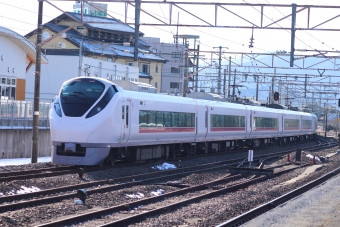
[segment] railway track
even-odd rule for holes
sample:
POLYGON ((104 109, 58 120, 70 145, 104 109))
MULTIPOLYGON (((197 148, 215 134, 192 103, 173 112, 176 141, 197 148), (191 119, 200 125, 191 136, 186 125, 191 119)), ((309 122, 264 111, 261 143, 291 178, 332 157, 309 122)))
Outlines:
MULTIPOLYGON (((139 163, 132 163, 134 164, 128 163, 130 164, 123 163, 117 166, 110 166, 84 167, 74 166, 56 167, 36 169, 21 171, 0 172, 0 182, 16 180, 20 180, 38 178, 58 176, 68 174, 82 174, 86 171, 87 172, 91 172, 105 170, 115 168, 122 168, 131 165, 143 165, 147 163, 141 162, 139 163)), ((305 149, 313 150, 317 149, 321 149, 323 147, 328 145, 331 146, 336 143, 330 143, 324 140, 323 143, 319 141, 319 145, 311 146, 304 148, 305 149)), ((286 153, 293 152, 292 150, 278 153, 273 153, 272 156, 275 157, 279 155, 282 155, 286 153)), ((216 153, 210 153, 207 155, 216 155, 216 153)), ((180 159, 185 159, 190 157, 180 157, 180 159)), ((221 152, 220 154, 226 154, 221 152)), ((240 151, 234 153, 239 153, 240 151)))
MULTIPOLYGON (((121 219, 113 221, 101 226, 119 226, 126 225, 140 221, 148 217, 161 214, 191 203, 197 202, 203 199, 210 198, 226 193, 235 191, 241 189, 250 185, 267 179, 267 176, 258 176, 260 177, 253 176, 247 180, 241 179, 242 175, 238 174, 236 175, 231 175, 224 178, 211 181, 206 183, 188 187, 160 195, 156 197, 152 197, 103 209, 78 215, 63 219, 43 224, 37 225, 42 227, 53 226, 60 226, 74 223, 83 222, 93 219, 102 217, 113 213, 122 211, 143 205, 152 204, 177 196, 182 196, 186 194, 201 191, 206 191, 200 195, 174 203, 170 203, 169 205, 156 208, 148 211, 144 211, 139 214, 134 215, 121 219), (239 180, 236 182, 232 181, 239 180)), ((290 171, 307 166, 308 165, 296 166, 288 170, 280 171, 274 175, 277 176, 290 171)), ((157 178, 150 179, 147 181, 163 180, 159 177, 157 178)))
POLYGON ((304 185, 277 198, 266 203, 247 212, 232 219, 220 224, 216 227, 235 227, 240 225, 266 212, 278 206, 279 205, 284 203, 291 199, 292 199, 319 185, 320 185, 329 179, 340 173, 340 168, 338 168, 320 177, 315 180, 304 185))
MULTIPOLYGON (((89 191, 90 195, 94 190, 94 193, 118 189, 126 186, 122 184, 112 185, 120 182, 132 181, 125 184, 127 186, 131 186, 147 182, 146 178, 152 178, 154 176, 159 176, 160 172, 151 172, 153 173, 142 174, 123 177, 112 179, 96 181, 85 183, 72 185, 56 188, 38 191, 24 194, 20 194, 0 197, 0 204, 9 201, 13 201, 45 195, 51 195, 56 193, 72 191, 81 188, 88 188, 99 185, 108 185, 89 191)), ((164 171, 160 173, 166 177, 177 176, 182 176, 186 174, 190 174, 196 171, 204 171, 214 169, 224 168, 224 166, 233 165, 245 160, 242 158, 229 160, 204 164, 198 167, 194 166, 164 171), (182 172, 179 174, 176 172, 182 172)), ((35 177, 40 177, 55 176, 61 174, 78 174, 79 170, 78 168, 74 169, 64 170, 66 168, 60 168, 60 172, 47 172, 46 174, 42 168, 43 173, 37 173, 35 177)), ((254 162, 264 161, 272 158, 276 158, 287 153, 295 151, 293 150, 280 152, 265 155, 255 156, 254 162)), ((38 199, 35 203, 42 202, 40 203, 74 197, 76 193, 70 193, 61 195, 44 199, 38 199)), ((32 175, 28 174, 29 175, 9 176, 4 179, 8 180, 9 177, 13 177, 13 179, 25 179, 32 175)), ((16 207, 15 203, 10 205, 0 206, 0 211, 16 207)), ((311 150, 314 149, 318 149, 326 144, 320 144, 317 146, 307 147, 305 148, 311 150)), ((98 167, 88 169, 94 171, 103 169, 98 167)), ((25 204, 30 205, 29 201, 20 204, 17 206, 21 206, 25 204)), ((163 177, 159 177, 160 180, 163 177)), ((1 181, 3 178, 0 178, 1 181)))
MULTIPOLYGON (((199 166, 195 166, 166 171, 162 172, 160 177, 160 172, 156 172, 152 173, 135 175, 119 178, 92 182, 76 185, 72 185, 65 187, 50 189, 42 191, 18 195, 4 197, 0 197, 0 203, 4 203, 0 207, 0 213, 9 210, 14 210, 29 206, 34 206, 38 204, 53 203, 69 198, 75 198, 78 194, 73 191, 82 188, 86 188, 89 196, 98 193, 112 191, 122 188, 127 188, 143 184, 156 184, 163 181, 195 173, 200 172, 214 171, 225 168, 229 165, 241 162, 244 159, 233 159, 235 160, 230 160, 211 163, 199 166), (47 198, 41 198, 44 194, 47 198), (101 184, 101 188, 97 186, 101 184)), ((187 186, 183 185, 177 185, 177 187, 181 187, 183 191, 187 190, 191 190, 191 191, 197 187, 197 190, 207 190, 207 189, 216 191, 218 187, 213 185, 219 182, 209 182, 208 185, 187 186)), ((256 160, 261 160, 281 156, 296 151, 294 150, 266 155, 255 156, 256 160)), ((309 150, 316 149, 320 149, 323 147, 331 146, 332 144, 321 143, 316 146, 311 146, 303 148, 309 150)), ((229 178, 222 179, 222 183, 238 179, 241 177, 236 175, 229 178)), ((134 204, 129 205, 125 204, 125 208, 134 206, 134 204)), ((256 178, 256 180, 260 180, 263 178, 256 178)), ((165 209, 174 209, 170 207, 165 209)), ((64 222, 73 222, 69 220, 64 222)), ((99 214, 92 214, 95 216, 99 214)), ((256 182, 254 177, 253 181, 256 182)), ((178 206, 183 206, 179 204, 178 206)))
MULTIPOLYGON (((0 205, 0 212, 10 209, 15 209, 26 206, 42 203, 49 203, 55 201, 59 201, 63 199, 71 198, 76 196, 76 192, 71 192, 69 191, 80 189, 87 189, 96 186, 101 185, 101 188, 91 189, 88 190, 89 195, 93 193, 106 192, 104 191, 116 190, 121 188, 143 184, 156 180, 161 180, 165 178, 178 177, 194 173, 206 171, 210 171, 224 168, 227 166, 242 162, 245 159, 241 158, 242 159, 236 159, 210 163, 202 165, 163 171, 161 176, 159 177, 159 172, 151 172, 151 173, 135 175, 112 179, 96 181, 74 185, 67 186, 38 191, 24 194, 20 194, 0 197, 0 203, 5 203, 9 201, 15 201, 47 195, 49 195, 49 197, 15 203, 0 205), (63 195, 52 196, 50 195, 63 193, 63 195), (158 177, 152 177, 157 175, 158 177), (126 182, 128 183, 121 183, 126 182)), ((255 156, 255 162, 259 162, 280 156, 289 152, 293 152, 292 151, 287 151, 265 155, 255 156)), ((60 174, 78 173, 78 169, 65 170, 61 168, 61 172, 51 173, 40 173, 44 176, 54 176, 60 174)), ((20 175, 18 176, 10 176, 5 179, 16 177, 15 179, 26 179, 28 175, 24 178, 25 175, 20 175)), ((324 146, 326 144, 321 144, 318 146, 306 147, 309 149, 320 149, 320 146, 324 146)), ((100 169, 100 167, 90 169, 94 171, 100 169)))

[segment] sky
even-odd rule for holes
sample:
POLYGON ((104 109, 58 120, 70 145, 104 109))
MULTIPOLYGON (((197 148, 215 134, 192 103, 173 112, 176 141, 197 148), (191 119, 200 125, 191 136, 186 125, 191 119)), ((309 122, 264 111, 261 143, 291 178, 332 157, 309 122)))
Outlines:
MULTIPOLYGON (((252 49, 248 47, 252 33, 252 29, 187 27, 176 27, 141 25, 140 30, 146 37, 159 37, 163 43, 174 43, 173 37, 176 33, 180 35, 187 34, 200 36, 199 42, 202 58, 201 64, 207 59, 218 61, 218 57, 208 52, 216 52, 219 46, 223 47, 222 51, 235 52, 270 53, 283 50, 289 52, 290 50, 291 39, 290 30, 264 29, 254 29, 253 34, 254 41, 252 49)), ((38 9, 38 0, 0 0, 0 26, 8 28, 22 35, 29 33, 37 27, 38 9)), ((295 49, 319 50, 332 51, 340 51, 339 32, 331 31, 296 31, 295 49)), ((258 0, 206 1, 198 0, 192 1, 188 0, 186 1, 172 1, 175 2, 206 2, 239 3, 247 4, 251 3, 274 4, 279 4, 290 5, 294 3, 298 5, 309 5, 340 6, 340 1, 336 0, 297 0, 293 1, 289 0, 282 1, 276 0, 258 0)), ((50 0, 51 5, 45 1, 43 11, 43 24, 62 14, 60 10, 72 12, 75 1, 63 0, 50 0)), ((201 5, 179 5, 186 10, 198 16, 209 23, 214 24, 214 7, 201 5)), ((339 9, 316 9, 312 8, 310 14, 310 27, 314 26, 331 18, 339 15, 339 9)), ((260 7, 228 7, 228 9, 258 25, 260 24, 260 7)), ((291 8, 273 7, 266 7, 264 13, 264 25, 277 20, 291 13, 291 8)), ((169 21, 169 9, 168 4, 149 4, 143 3, 142 8, 152 15, 156 16, 164 20, 169 21)), ((203 24, 196 18, 173 6, 172 13, 172 24, 203 24)), ((219 8, 218 15, 218 21, 230 26, 241 25, 250 25, 230 13, 219 8)), ((124 21, 124 3, 114 2, 105 2, 95 1, 93 2, 108 4, 108 14, 120 20, 124 21)), ((306 26, 307 22, 307 9, 302 12, 297 14, 296 25, 297 28, 306 26)), ((340 22, 340 17, 322 26, 322 28, 339 28, 340 22)), ((145 13, 141 13, 140 21, 148 23, 160 23, 145 13)), ((134 23, 134 7, 128 6, 128 22, 134 23)), ((279 27, 291 27, 291 20, 289 16, 288 18, 277 23, 279 27)), ((234 59, 239 56, 224 53, 223 57, 231 56, 234 59)), ((329 53, 329 55, 338 55, 338 53, 329 53)), ((226 61, 221 64, 227 65, 226 61)), ((154 2, 164 2, 162 0, 154 2)))
MULTIPOLYGON (((199 35, 202 50, 213 50, 213 48, 218 46, 227 47, 229 51, 249 51, 248 47, 251 35, 251 29, 212 28, 186 27, 178 27, 178 34, 186 34, 199 35)), ((5 0, 0 0, 0 26, 6 27, 24 35, 35 29, 37 25, 38 0, 17 0, 13 1, 5 0)), ((266 52, 278 50, 290 50, 290 31, 272 30, 254 30, 254 45, 253 52, 266 52)), ((340 45, 337 41, 338 32, 319 32, 315 31, 311 32, 297 31, 296 49, 308 49, 312 48, 324 50, 340 49, 340 45)), ((297 0, 293 1, 263 0, 241 0, 225 1, 216 1, 216 2, 231 3, 248 3, 281 4, 290 5, 295 2, 298 5, 331 5, 340 6, 340 1, 334 0, 326 0, 322 1, 314 0, 297 0)), ((73 11, 73 5, 75 1, 63 0, 50 0, 49 2, 59 8, 57 9, 45 1, 43 9, 43 23, 45 23, 63 13, 59 10, 73 11)), ((141 26, 139 30, 147 36, 154 37, 160 37, 162 42, 171 43, 176 32, 176 27, 154 26, 141 26)), ((185 5, 180 6, 209 22, 214 23, 214 11, 213 6, 185 5)), ((169 21, 169 11, 168 4, 145 4, 141 7, 151 14, 163 19, 169 21)), ((259 8, 243 7, 230 7, 231 10, 241 16, 249 19, 256 24, 260 23, 260 17, 259 8)), ((313 10, 312 8, 310 21, 311 25, 316 24, 339 14, 335 10, 313 10)), ((291 9, 277 8, 272 7, 264 10, 264 23, 281 18, 284 15, 290 14, 291 9)), ((172 17, 173 23, 198 23, 196 18, 173 6, 172 17)), ((108 5, 108 13, 114 17, 124 21, 124 3, 114 3, 100 2, 108 5)), ((219 21, 231 21, 226 23, 232 26, 234 21, 239 23, 239 19, 226 11, 219 10, 219 21)), ((305 26, 306 22, 306 11, 297 15, 297 26, 305 26)), ((129 5, 128 12, 128 22, 134 23, 134 8, 129 5)), ((141 22, 157 22, 144 13, 141 13, 141 22)), ((282 26, 289 27, 291 23, 290 17, 278 23, 278 26, 282 26)), ((329 23, 324 27, 336 27, 340 22, 340 18, 338 18, 329 23)), ((191 1, 189 0, 185 2, 209 2, 207 1, 191 1)))

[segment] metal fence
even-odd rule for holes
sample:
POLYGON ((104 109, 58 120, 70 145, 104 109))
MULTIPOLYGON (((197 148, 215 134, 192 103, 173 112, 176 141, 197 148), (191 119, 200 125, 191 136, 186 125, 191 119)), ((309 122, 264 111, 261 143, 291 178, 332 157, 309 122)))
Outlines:
MULTIPOLYGON (((0 128, 32 128, 33 124, 33 115, 34 107, 32 102, 26 101, 4 100, 0 99, 0 128)), ((41 102, 39 105, 39 113, 40 111, 39 120, 39 127, 49 128, 49 121, 48 117, 50 108, 52 103, 47 103, 41 102)))

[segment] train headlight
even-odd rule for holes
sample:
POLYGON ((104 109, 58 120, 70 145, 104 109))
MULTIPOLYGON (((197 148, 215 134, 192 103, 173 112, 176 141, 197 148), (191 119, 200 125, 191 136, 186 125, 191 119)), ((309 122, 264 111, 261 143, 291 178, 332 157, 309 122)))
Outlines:
POLYGON ((56 112, 58 116, 62 117, 61 106, 60 108, 59 100, 57 100, 54 102, 54 106, 55 112, 56 112))

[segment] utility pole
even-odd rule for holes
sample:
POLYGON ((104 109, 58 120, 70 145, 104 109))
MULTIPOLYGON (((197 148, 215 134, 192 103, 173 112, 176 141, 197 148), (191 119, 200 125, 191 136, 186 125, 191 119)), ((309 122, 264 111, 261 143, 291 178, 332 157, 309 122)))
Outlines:
POLYGON ((290 67, 293 67, 294 65, 294 58, 295 42, 295 33, 296 17, 296 6, 298 6, 294 3, 293 5, 292 3, 292 9, 291 32, 291 43, 290 60, 290 67))
POLYGON ((183 89, 183 97, 187 95, 186 94, 188 89, 188 78, 189 80, 188 75, 188 45, 186 42, 185 47, 186 45, 185 57, 184 62, 185 60, 184 67, 184 72, 183 89))
POLYGON ((197 51, 196 62, 196 72, 197 72, 195 76, 194 75, 195 79, 195 92, 199 91, 198 90, 198 75, 199 59, 199 47, 200 47, 198 43, 197 47, 197 51))
POLYGON ((274 77, 272 77, 272 84, 270 90, 271 90, 270 95, 270 104, 274 104, 274 100, 273 96, 274 92, 274 77))
POLYGON ((230 87, 231 73, 231 56, 229 56, 229 70, 228 85, 228 99, 230 96, 230 87))
POLYGON ((233 100, 235 100, 235 94, 236 80, 236 68, 234 71, 234 75, 233 88, 233 100))
MULTIPOLYGON (((81 75, 82 70, 82 66, 83 58, 82 60, 83 56, 81 55, 83 55, 82 51, 83 47, 83 30, 81 33, 81 40, 79 50, 79 60, 78 73, 78 77, 82 76, 81 75)), ((81 23, 83 23, 83 6, 84 2, 82 1, 80 1, 81 7, 81 23)), ((81 29, 85 29, 83 28, 78 27, 77 28, 78 31, 78 28, 81 29)))
POLYGON ((37 163, 38 155, 38 145, 39 123, 39 113, 40 91, 40 83, 41 61, 41 50, 42 32, 43 24, 42 26, 43 5, 43 1, 39 1, 38 12, 38 27, 37 32, 36 53, 36 61, 35 76, 34 97, 34 104, 33 125, 32 146, 31 163, 37 163))
POLYGON ((139 0, 135 0, 135 31, 134 53, 134 57, 135 67, 139 67, 138 64, 138 49, 139 31, 139 20, 140 14, 139 16, 140 11, 140 7, 139 0))
POLYGON ((304 89, 304 98, 306 98, 307 86, 307 74, 305 74, 305 78, 304 89))
POLYGON ((325 124, 324 129, 324 137, 328 136, 327 135, 327 113, 326 106, 326 102, 324 102, 324 120, 325 124))
POLYGON ((218 75, 217 88, 217 92, 220 96, 222 94, 221 91, 221 59, 222 61, 221 54, 222 48, 227 48, 228 50, 228 47, 224 47, 221 46, 217 47, 213 47, 215 50, 215 48, 219 48, 219 66, 218 75))
POLYGON ((259 80, 259 76, 258 75, 254 75, 256 76, 256 101, 258 101, 258 92, 259 80))
MULTIPOLYGON (((279 88, 278 89, 279 94, 282 94, 282 81, 281 80, 279 80, 279 88)), ((278 104, 281 104, 281 101, 282 99, 281 98, 278 100, 278 104)), ((282 97, 282 96, 281 97, 282 97)))
POLYGON ((223 88, 223 97, 226 98, 226 73, 227 69, 224 69, 224 73, 223 88))
POLYGON ((312 94, 312 114, 314 112, 313 109, 314 109, 313 104, 314 106, 314 91, 312 94))

